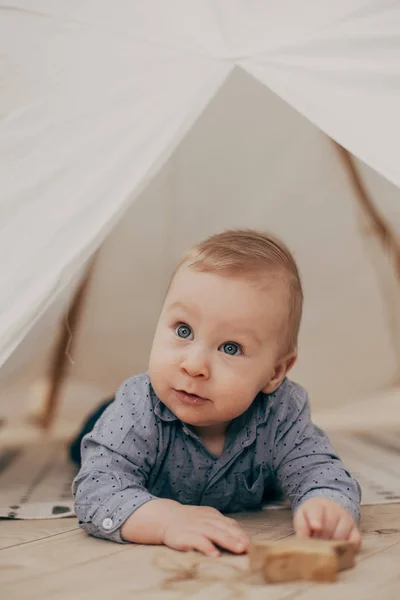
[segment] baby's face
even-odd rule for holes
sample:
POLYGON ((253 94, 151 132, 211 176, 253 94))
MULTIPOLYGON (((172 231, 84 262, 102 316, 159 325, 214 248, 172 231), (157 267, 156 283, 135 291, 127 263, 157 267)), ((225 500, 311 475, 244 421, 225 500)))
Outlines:
POLYGON ((287 289, 283 281, 277 276, 263 276, 262 282, 249 282, 239 276, 235 278, 197 271, 184 265, 176 275, 169 289, 160 317, 153 342, 149 366, 150 379, 158 397, 180 420, 194 426, 202 427, 227 424, 246 410, 260 391, 266 388, 274 375, 276 366, 279 361, 283 337, 286 333, 288 313, 287 289))

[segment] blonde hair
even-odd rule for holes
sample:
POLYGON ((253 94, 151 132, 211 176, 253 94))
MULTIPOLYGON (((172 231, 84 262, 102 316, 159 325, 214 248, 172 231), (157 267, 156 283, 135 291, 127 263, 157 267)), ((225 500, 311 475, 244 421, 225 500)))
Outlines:
POLYGON ((179 269, 185 265, 200 271, 235 276, 258 277, 262 272, 285 274, 289 290, 288 336, 285 352, 297 350, 298 336, 302 314, 303 300, 303 294, 301 281, 297 265, 290 251, 285 244, 275 237, 261 231, 247 230, 229 230, 212 236, 192 247, 182 258, 175 269, 171 282, 179 269))

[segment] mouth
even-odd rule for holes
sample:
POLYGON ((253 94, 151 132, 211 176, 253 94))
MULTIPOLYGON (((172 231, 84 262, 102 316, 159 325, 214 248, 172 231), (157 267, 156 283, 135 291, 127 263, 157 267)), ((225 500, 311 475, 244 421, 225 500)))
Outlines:
POLYGON ((191 405, 200 405, 205 403, 209 401, 208 399, 194 394, 187 393, 187 391, 174 389, 175 394, 181 402, 191 405))

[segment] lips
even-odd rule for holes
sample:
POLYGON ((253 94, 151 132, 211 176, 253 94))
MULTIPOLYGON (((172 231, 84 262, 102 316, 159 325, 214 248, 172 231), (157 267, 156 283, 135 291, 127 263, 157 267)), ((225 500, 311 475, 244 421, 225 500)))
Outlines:
POLYGON ((200 405, 205 403, 208 402, 208 399, 194 394, 189 393, 183 390, 173 390, 180 401, 186 404, 195 405, 200 405))

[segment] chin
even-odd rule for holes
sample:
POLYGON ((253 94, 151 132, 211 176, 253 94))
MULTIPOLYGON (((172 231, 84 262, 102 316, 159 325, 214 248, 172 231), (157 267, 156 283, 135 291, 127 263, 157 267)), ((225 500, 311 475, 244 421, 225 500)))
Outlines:
POLYGON ((198 414, 194 414, 194 411, 189 408, 185 408, 172 406, 167 407, 177 416, 179 420, 190 425, 202 427, 200 426, 208 426, 214 424, 213 421, 207 420, 202 416, 198 414))

